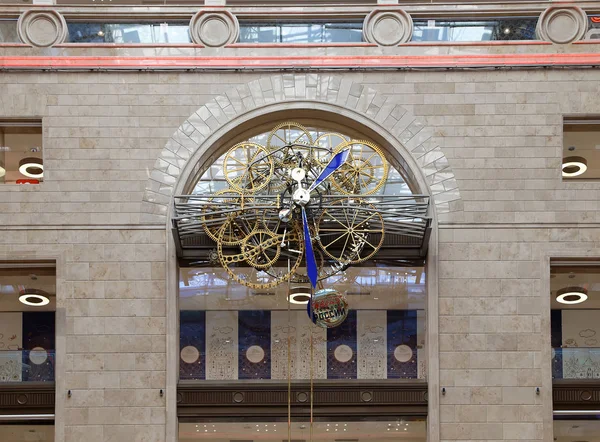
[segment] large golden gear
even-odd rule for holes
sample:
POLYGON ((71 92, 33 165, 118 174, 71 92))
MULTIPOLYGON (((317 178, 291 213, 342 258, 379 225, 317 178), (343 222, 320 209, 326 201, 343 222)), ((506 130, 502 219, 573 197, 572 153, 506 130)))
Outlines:
POLYGON ((341 199, 334 202, 322 212, 317 224, 317 239, 324 253, 338 262, 346 264, 357 264, 372 258, 380 248, 384 240, 384 225, 382 216, 372 204, 352 202, 346 199, 341 199))
POLYGON ((389 165, 383 153, 379 147, 369 141, 359 140, 351 140, 337 146, 333 153, 336 154, 344 149, 351 149, 348 158, 344 164, 334 175, 332 182, 333 186, 343 194, 369 195, 378 191, 386 182, 389 170, 389 165))
MULTIPOLYGON (((217 251, 221 265, 235 281, 250 288, 263 290, 272 288, 289 279, 291 274, 300 266, 304 254, 303 243, 299 234, 300 230, 298 226, 294 225, 292 232, 288 232, 286 236, 265 231, 264 238, 266 238, 263 242, 245 250, 242 247, 241 253, 229 254, 226 255, 223 249, 223 245, 221 241, 217 241, 217 251), (270 278, 269 282, 254 282, 248 278, 250 273, 247 274, 234 272, 235 265, 241 265, 245 263, 250 263, 257 259, 266 250, 276 247, 281 247, 282 241, 294 241, 298 248, 298 252, 295 259, 291 260, 289 270, 286 268, 276 272, 273 267, 262 269, 251 267, 251 269, 262 271, 266 277, 270 278)), ((224 225, 222 232, 226 227, 224 225)))
POLYGON ((270 189, 275 192, 283 191, 293 181, 289 175, 289 171, 298 166, 299 160, 298 155, 302 156, 303 167, 308 167, 314 164, 313 151, 313 139, 308 129, 296 122, 288 121, 276 126, 269 134, 267 138, 266 147, 273 155, 275 177, 270 185, 270 189))
POLYGON ((205 209, 206 214, 201 217, 201 221, 203 221, 203 227, 206 233, 213 241, 218 242, 220 231, 223 227, 225 228, 220 237, 224 245, 239 245, 248 234, 256 230, 258 222, 255 215, 244 210, 245 204, 253 202, 251 198, 245 198, 243 194, 238 191, 231 189, 223 189, 215 193, 215 197, 211 198, 205 209), (240 210, 233 211, 226 214, 211 214, 211 212, 222 210, 227 205, 239 206, 240 210), (210 222, 213 220, 220 219, 224 217, 230 222, 222 223, 210 222), (224 204, 222 207, 218 203, 224 204))
POLYGON ((341 134, 333 132, 328 132, 322 134, 315 140, 314 145, 322 148, 328 149, 327 151, 320 149, 315 149, 313 152, 313 156, 323 165, 327 164, 336 148, 340 145, 347 142, 348 138, 341 134))
POLYGON ((276 242, 268 247, 264 248, 263 245, 269 239, 277 238, 277 234, 267 230, 262 229, 258 229, 247 235, 242 242, 241 247, 242 253, 248 253, 249 257, 245 261, 251 266, 258 269, 266 269, 276 264, 281 252, 281 247, 280 242, 276 242), (253 252, 258 251, 258 253, 253 252))
POLYGON ((267 148, 272 150, 286 145, 299 144, 310 146, 313 146, 313 139, 308 130, 301 124, 292 121, 288 121, 277 125, 273 129, 269 134, 267 138, 267 148))
POLYGON ((267 186, 271 180, 273 175, 274 165, 273 161, 267 149, 259 144, 247 142, 242 142, 232 147, 225 155, 223 162, 223 172, 226 180, 233 189, 246 194, 252 194, 267 186))

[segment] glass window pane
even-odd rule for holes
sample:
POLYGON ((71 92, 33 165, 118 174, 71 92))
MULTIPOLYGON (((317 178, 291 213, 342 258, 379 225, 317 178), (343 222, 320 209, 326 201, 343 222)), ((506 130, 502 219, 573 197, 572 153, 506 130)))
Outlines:
POLYGON ((68 22, 68 28, 69 34, 66 42, 77 43, 178 43, 190 43, 189 28, 188 24, 178 23, 88 23, 68 22))
POLYGON ((554 379, 600 379, 600 330, 598 326, 600 322, 600 266, 571 265, 553 265, 551 271, 552 310, 551 315, 551 341, 553 358, 552 365, 554 379))
POLYGON ((436 41, 459 42, 469 42, 503 40, 536 40, 535 29, 537 22, 537 18, 521 18, 517 19, 505 19, 469 21, 453 20, 415 20, 412 41, 436 41))
POLYGON ((565 181, 577 181, 596 180, 600 179, 600 115, 592 115, 584 118, 565 117, 563 123, 562 179, 565 181))
POLYGON ((0 19, 0 43, 19 43, 20 41, 17 31, 17 20, 7 19, 0 19))
POLYGON ((311 342, 312 338, 313 377, 319 379, 424 379, 426 375, 425 324, 425 275, 423 267, 384 267, 368 264, 364 267, 353 267, 324 281, 324 287, 334 287, 346 295, 351 309, 344 323, 336 328, 322 329, 311 324, 305 303, 287 303, 287 283, 262 293, 231 281, 226 271, 219 267, 205 268, 181 268, 180 273, 180 379, 214 380, 261 379, 286 380, 290 369, 292 378, 305 380, 310 378, 311 342), (292 366, 288 366, 288 336, 292 341, 292 366))
MULTIPOLYGON (((337 441, 395 441, 426 442, 426 420, 422 418, 399 417, 378 420, 364 418, 359 420, 327 418, 316 418, 312 425, 306 419, 294 418, 291 424, 291 441, 311 441, 311 431, 313 442, 337 441)), ((215 442, 254 441, 288 441, 288 423, 283 419, 268 418, 264 420, 245 420, 236 417, 235 421, 224 422, 217 420, 205 420, 193 422, 180 422, 179 427, 179 442, 188 442, 200 440, 215 442)))
POLYGON ((23 120, 0 120, 0 183, 13 184, 38 184, 44 180, 44 172, 42 142, 43 138, 41 121, 23 120))
POLYGON ((239 42, 246 43, 322 43, 345 42, 358 42, 362 41, 362 23, 272 23, 268 24, 252 23, 246 23, 242 22, 240 25, 240 33, 239 42))
MULTIPOLYGON (((32 266, 20 267, 15 263, 15 267, 0 267, 0 383, 29 382, 54 382, 55 350, 56 273, 53 265, 38 267, 32 266)), ((4 438, 0 437, 0 440, 13 440, 4 438)))

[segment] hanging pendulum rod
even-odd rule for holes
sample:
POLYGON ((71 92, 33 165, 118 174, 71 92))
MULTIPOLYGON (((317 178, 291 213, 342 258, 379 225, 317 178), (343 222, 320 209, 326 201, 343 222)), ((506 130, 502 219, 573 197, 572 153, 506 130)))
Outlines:
MULTIPOLYGON (((313 362, 313 328, 314 324, 310 324, 310 442, 313 442, 313 397, 314 387, 313 383, 314 373, 313 374, 314 367, 313 362)), ((311 283, 311 321, 314 316, 314 288, 311 283)))
POLYGON ((288 298, 287 307, 288 313, 287 340, 288 348, 287 346, 288 372, 287 374, 288 386, 288 442, 291 442, 291 312, 290 307, 291 303, 289 301, 291 294, 291 267, 290 258, 288 258, 288 275, 287 288, 288 298))

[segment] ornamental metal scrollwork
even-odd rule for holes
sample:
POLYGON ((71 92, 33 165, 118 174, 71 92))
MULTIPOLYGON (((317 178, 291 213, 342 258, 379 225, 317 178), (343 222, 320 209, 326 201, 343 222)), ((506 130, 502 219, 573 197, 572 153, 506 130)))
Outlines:
POLYGON ((422 241, 429 226, 428 196, 387 194, 382 191, 387 183, 390 166, 381 148, 370 141, 353 139, 335 132, 316 132, 292 120, 276 125, 267 135, 233 145, 222 157, 222 168, 216 172, 225 188, 204 194, 182 195, 175 198, 174 226, 180 241, 208 237, 216 246, 216 259, 234 281, 254 289, 269 289, 285 281, 317 283, 351 266, 374 258, 388 237, 418 238, 422 241))

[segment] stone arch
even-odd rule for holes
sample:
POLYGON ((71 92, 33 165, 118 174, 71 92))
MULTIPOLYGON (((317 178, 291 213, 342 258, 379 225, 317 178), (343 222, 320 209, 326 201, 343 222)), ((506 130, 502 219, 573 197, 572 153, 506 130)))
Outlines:
POLYGON ((264 77, 239 86, 207 102, 185 121, 171 137, 157 160, 148 180, 142 204, 140 221, 144 223, 166 224, 174 191, 178 188, 185 169, 210 147, 217 133, 221 132, 237 120, 260 115, 261 111, 277 105, 307 109, 316 108, 343 113, 350 119, 361 119, 364 124, 384 131, 395 140, 392 144, 420 182, 422 188, 427 188, 435 206, 437 215, 460 210, 460 194, 454 174, 442 150, 432 138, 433 132, 402 106, 398 97, 385 95, 371 88, 339 76, 326 74, 282 74, 269 77, 264 77))

